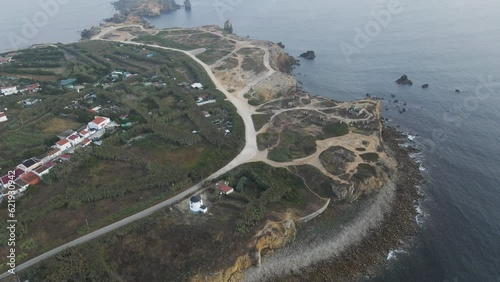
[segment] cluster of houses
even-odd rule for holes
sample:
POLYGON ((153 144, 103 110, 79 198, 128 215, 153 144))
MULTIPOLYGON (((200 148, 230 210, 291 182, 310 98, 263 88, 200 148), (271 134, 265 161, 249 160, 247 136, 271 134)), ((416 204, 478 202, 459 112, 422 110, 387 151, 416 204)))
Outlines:
POLYGON ((25 192, 29 186, 35 185, 39 183, 43 175, 49 173, 52 168, 56 165, 56 163, 46 158, 43 159, 31 158, 24 161, 15 168, 9 173, 5 175, 0 178, 0 185, 2 189, 2 193, 0 195, 1 199, 9 194, 14 195, 25 192), (11 186, 15 187, 12 190, 11 186))
POLYGON ((60 140, 55 143, 52 147, 53 148, 43 159, 31 158, 24 161, 20 164, 8 174, 0 178, 0 185, 2 189, 1 198, 9 193, 15 195, 25 192, 29 186, 33 186, 40 182, 42 176, 48 173, 56 165, 56 161, 62 162, 70 160, 70 155, 66 153, 72 148, 81 147, 85 147, 92 143, 91 136, 102 130, 112 121, 106 117, 96 116, 88 125, 78 132, 68 130, 59 135, 60 140), (10 185, 14 185, 15 189, 9 189, 10 185))
POLYGON ((10 55, 8 55, 4 57, 0 57, 0 65, 9 64, 10 64, 11 61, 12 63, 12 56, 10 55))
POLYGON ((7 96, 15 94, 27 92, 32 93, 36 92, 40 90, 41 90, 40 85, 39 83, 36 83, 28 85, 21 87, 15 86, 11 86, 1 87, 0 90, 0 94, 4 96, 7 96))
MULTIPOLYGON (((200 195, 195 195, 190 198, 189 203, 189 208, 191 212, 198 213, 206 213, 208 210, 207 206, 204 205, 202 199, 200 195)), ((230 194, 234 192, 234 189, 227 184, 230 184, 226 181, 221 180, 215 184, 216 189, 220 192, 221 195, 226 195, 230 194)))

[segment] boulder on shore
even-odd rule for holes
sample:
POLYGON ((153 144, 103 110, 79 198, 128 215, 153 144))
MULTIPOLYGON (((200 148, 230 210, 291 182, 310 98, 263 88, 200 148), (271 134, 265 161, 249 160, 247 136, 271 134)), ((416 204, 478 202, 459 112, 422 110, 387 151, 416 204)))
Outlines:
POLYGON ((423 84, 422 87, 424 89, 429 88, 429 84, 423 84))
POLYGON ((278 42, 277 44, 280 48, 285 49, 285 45, 281 42, 278 42))
POLYGON ((313 51, 308 51, 306 52, 301 54, 300 57, 301 57, 308 60, 314 60, 316 56, 315 57, 315 52, 313 51))
POLYGON ((408 78, 406 74, 405 74, 402 76, 397 80, 395 82, 400 85, 413 85, 413 82, 410 80, 408 78))

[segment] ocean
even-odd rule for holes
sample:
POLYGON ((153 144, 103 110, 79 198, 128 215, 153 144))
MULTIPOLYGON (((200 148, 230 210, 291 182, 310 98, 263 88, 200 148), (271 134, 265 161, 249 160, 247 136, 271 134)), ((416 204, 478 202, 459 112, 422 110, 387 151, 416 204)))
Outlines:
MULTIPOLYGON (((420 230, 405 252, 394 252, 387 269, 375 281, 500 281, 500 149, 498 143, 500 136, 499 114, 496 107, 500 106, 500 2, 496 0, 424 0, 414 1, 312 0, 307 2, 296 0, 192 0, 192 12, 180 10, 147 20, 159 28, 223 24, 226 19, 230 18, 238 35, 284 43, 287 52, 296 56, 308 50, 315 50, 317 58, 313 61, 302 60, 294 73, 306 91, 338 100, 352 100, 366 97, 367 93, 384 99, 384 117, 389 119, 388 123, 412 135, 408 142, 420 148, 423 153, 415 157, 422 163, 421 169, 428 182, 420 188, 424 196, 418 207, 420 230), (414 82, 414 86, 399 86, 393 82, 405 73, 414 82), (425 83, 431 85, 427 90, 420 87, 425 83)), ((78 30, 97 24, 100 19, 113 15, 108 1, 70 1, 42 28, 30 43, 55 42, 70 42, 78 39, 78 30)), ((0 50, 13 49, 6 36, 10 32, 18 32, 22 27, 22 20, 12 15, 26 14, 29 18, 37 11, 36 4, 29 8, 22 6, 27 0, 0 5, 13 11, 0 19, 0 50)))
POLYGON ((80 31, 93 25, 97 25, 105 18, 111 17, 114 13, 114 8, 111 6, 112 0, 88 0, 84 1, 78 0, 18 0, 14 1, 1 1, 0 8, 2 15, 0 19, 0 52, 4 52, 28 47, 34 44, 53 43, 59 42, 64 43, 76 42, 80 39, 80 31))

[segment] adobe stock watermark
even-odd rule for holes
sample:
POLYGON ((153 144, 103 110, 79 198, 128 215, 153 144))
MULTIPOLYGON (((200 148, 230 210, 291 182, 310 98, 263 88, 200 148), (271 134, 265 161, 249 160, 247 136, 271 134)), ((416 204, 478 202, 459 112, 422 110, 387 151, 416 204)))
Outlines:
POLYGON ((36 37, 40 30, 48 24, 50 19, 54 17, 59 13, 61 6, 68 4, 71 0, 38 0, 39 10, 29 17, 21 17, 22 23, 23 23, 21 29, 17 33, 13 32, 8 32, 7 37, 11 45, 12 49, 18 49, 25 46, 29 45, 30 40, 36 37))
MULTIPOLYGON (((500 87, 500 79, 494 82, 494 78, 491 74, 486 77, 478 77, 479 83, 475 88, 474 95, 466 97, 462 102, 453 105, 452 111, 443 113, 442 118, 447 125, 448 128, 460 128, 468 118, 470 118, 472 113, 479 109, 482 102, 491 97, 496 93, 495 87, 500 87)), ((432 131, 431 138, 422 140, 424 144, 429 147, 429 152, 434 153, 437 149, 440 143, 445 142, 449 137, 442 128, 437 128, 432 131)))
POLYGON ((235 10, 243 1, 244 0, 216 0, 213 4, 213 6, 221 23, 224 23, 227 19, 227 13, 235 10))
POLYGON ((366 23, 363 29, 357 27, 354 29, 355 33, 352 44, 345 42, 340 43, 340 48, 348 63, 351 63, 351 58, 354 54, 358 54, 371 43, 371 41, 381 33, 383 29, 387 27, 392 22, 393 17, 403 12, 403 8, 399 0, 389 0, 384 8, 377 11, 373 10, 370 13, 373 19, 366 23))

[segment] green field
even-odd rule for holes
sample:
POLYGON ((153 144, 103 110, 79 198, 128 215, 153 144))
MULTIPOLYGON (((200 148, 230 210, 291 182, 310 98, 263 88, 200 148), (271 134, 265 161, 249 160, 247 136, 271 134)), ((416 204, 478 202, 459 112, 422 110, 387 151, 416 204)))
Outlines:
MULTIPOLYGON (((40 82, 43 91, 37 93, 0 97, 0 108, 8 108, 9 121, 0 125, 0 172, 4 174, 24 159, 32 157, 42 157, 58 139, 56 135, 66 129, 76 130, 93 119, 95 114, 87 110, 97 106, 101 107, 98 114, 109 117, 118 124, 129 124, 105 133, 102 145, 76 150, 70 162, 58 165, 37 185, 29 188, 27 194, 17 200, 17 218, 21 224, 17 231, 18 251, 22 258, 18 263, 86 233, 146 208, 200 181, 222 167, 238 154, 244 142, 244 126, 235 109, 214 86, 202 68, 189 58, 180 53, 112 43, 91 41, 36 50, 37 57, 45 52, 59 59, 57 68, 63 67, 64 71, 50 80, 38 81, 35 75, 25 82, 40 82), (59 79, 76 78, 78 84, 84 85, 85 89, 79 93, 74 90, 59 87, 59 79), (218 102, 203 106, 197 106, 195 100, 201 96, 209 96, 218 102), (116 69, 125 70, 134 75, 127 77, 110 77, 110 73, 116 69), (180 85, 183 81, 188 84, 200 81, 206 89, 196 90, 180 85), (20 101, 31 97, 42 100, 30 107, 23 107, 20 101), (224 135, 225 129, 230 129, 232 134, 224 135), (146 56, 152 53, 156 54, 151 59, 146 56), (210 117, 205 117, 204 111, 210 113, 210 117)), ((6 233, 0 233, 0 254, 5 256, 6 233)), ((18 51, 22 59, 33 55, 32 50, 18 51)), ((6 205, 2 205, 0 220, 6 220, 6 205)), ((21 59, 10 67, 14 72, 21 59)))

